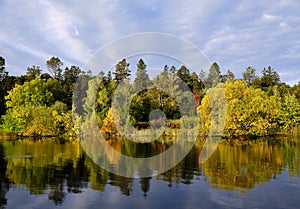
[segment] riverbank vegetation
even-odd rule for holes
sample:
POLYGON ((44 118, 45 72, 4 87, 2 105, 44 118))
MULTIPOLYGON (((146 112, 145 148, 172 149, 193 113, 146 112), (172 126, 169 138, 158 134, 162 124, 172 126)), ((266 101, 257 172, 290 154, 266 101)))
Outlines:
POLYGON ((149 128, 149 115, 152 110, 158 109, 164 112, 168 122, 162 126, 167 129, 166 133, 170 134, 170 129, 176 129, 180 128, 181 111, 178 103, 168 93, 157 88, 146 88, 154 83, 165 88, 174 95, 180 95, 180 99, 184 100, 186 95, 182 93, 182 86, 174 77, 180 78, 191 91, 195 99, 200 119, 200 133, 203 137, 208 134, 211 128, 212 108, 212 99, 217 92, 223 91, 226 99, 226 115, 223 136, 228 138, 253 137, 280 135, 289 135, 300 122, 300 82, 292 87, 281 81, 278 73, 270 67, 264 68, 259 76, 253 67, 249 67, 244 71, 242 79, 236 79, 234 74, 229 70, 223 75, 217 63, 213 63, 207 74, 199 68, 199 73, 192 72, 185 66, 177 67, 164 65, 161 75, 150 79, 146 64, 141 58, 136 66, 131 68, 126 59, 119 61, 112 72, 105 73, 101 72, 96 76, 89 71, 85 71, 76 66, 62 68, 64 63, 57 57, 53 57, 46 61, 47 73, 37 66, 28 67, 25 75, 11 76, 5 68, 5 59, 0 56, 0 113, 1 117, 0 126, 2 133, 19 136, 59 136, 76 137, 77 131, 76 124, 82 122, 80 116, 76 117, 76 111, 87 115, 95 113, 101 133, 108 136, 119 136, 115 128, 116 122, 112 115, 113 110, 111 106, 113 95, 118 86, 124 79, 129 81, 123 84, 134 90, 145 89, 133 97, 130 106, 128 115, 118 114, 118 121, 126 125, 129 121, 135 128, 142 129, 149 128), (76 82, 84 83, 84 88, 80 89, 82 98, 75 98, 76 82), (131 69, 135 70, 135 78, 132 79, 131 69), (96 89, 95 97, 87 98, 96 89), (81 104, 74 108, 74 101, 81 104), (94 104, 94 110, 91 110, 89 104, 94 104))

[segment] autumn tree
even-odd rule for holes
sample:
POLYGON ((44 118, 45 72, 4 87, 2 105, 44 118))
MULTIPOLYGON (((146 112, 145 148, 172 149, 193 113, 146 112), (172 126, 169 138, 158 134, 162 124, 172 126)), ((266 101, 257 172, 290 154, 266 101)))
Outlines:
POLYGON ((100 133, 105 136, 108 137, 114 137, 118 136, 118 131, 116 127, 116 124, 119 122, 114 120, 116 119, 113 116, 113 114, 116 114, 114 109, 113 108, 109 108, 109 110, 107 112, 106 116, 103 121, 103 125, 101 129, 100 128, 100 133))
POLYGON ((295 96, 288 93, 282 98, 282 106, 280 110, 280 118, 279 122, 284 131, 286 131, 288 132, 293 130, 300 122, 300 105, 298 101, 295 96))
MULTIPOLYGON (((280 98, 275 96, 270 96, 265 92, 260 89, 255 89, 248 86, 246 82, 237 80, 232 82, 226 82, 224 85, 227 107, 226 124, 224 132, 224 136, 230 137, 261 136, 271 135, 277 133, 280 128, 278 125, 278 119, 280 111, 280 98)), ((208 132, 210 128, 211 108, 211 103, 209 94, 205 96, 199 109, 201 122, 201 129, 204 134, 208 132)))
POLYGON ((67 105, 58 101, 54 101, 53 95, 50 89, 48 89, 47 81, 38 77, 28 82, 26 82, 22 85, 18 85, 10 91, 6 97, 6 106, 9 108, 4 116, 2 117, 3 123, 1 127, 5 131, 26 136, 54 136, 64 134, 69 131, 73 131, 72 127, 73 127, 72 117, 70 111, 67 111, 67 105))

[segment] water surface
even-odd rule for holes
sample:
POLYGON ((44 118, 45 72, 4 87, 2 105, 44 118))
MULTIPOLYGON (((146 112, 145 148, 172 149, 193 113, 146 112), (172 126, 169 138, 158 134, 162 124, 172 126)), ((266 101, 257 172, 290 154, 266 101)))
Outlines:
MULTIPOLYGON (((36 208, 121 208, 173 208, 261 208, 300 208, 300 141, 297 137, 293 139, 279 139, 261 140, 249 143, 225 142, 221 143, 209 160, 201 164, 198 160, 201 150, 201 146, 195 146, 182 162, 170 170, 160 175, 151 178, 135 179, 125 178, 106 172, 91 161, 81 148, 80 144, 75 142, 60 143, 49 139, 39 140, 28 139, 20 140, 0 140, 0 208, 23 209, 36 208)), ((134 152, 138 156, 152 156, 167 148, 165 144, 157 143, 129 146, 125 142, 115 143, 110 142, 114 148, 130 155, 134 152)), ((111 155, 110 162, 114 165, 117 160, 111 155)))

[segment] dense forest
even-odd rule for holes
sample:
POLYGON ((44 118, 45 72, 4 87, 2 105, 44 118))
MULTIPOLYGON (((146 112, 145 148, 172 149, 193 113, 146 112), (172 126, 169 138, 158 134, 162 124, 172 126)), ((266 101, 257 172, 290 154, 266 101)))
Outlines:
POLYGON ((180 85, 177 81, 166 83, 164 78, 172 76, 179 78, 189 87, 195 99, 200 119, 200 134, 204 136, 208 134, 211 124, 211 96, 220 89, 224 89, 227 106, 227 110, 224 137, 235 137, 248 136, 252 137, 285 134, 290 134, 300 122, 300 82, 292 87, 281 81, 278 73, 269 66, 263 69, 260 76, 253 67, 247 67, 243 73, 241 79, 236 79, 234 73, 229 70, 223 75, 217 63, 213 63, 207 73, 200 69, 198 73, 192 72, 184 65, 178 68, 165 65, 162 70, 161 74, 154 78, 149 77, 146 64, 141 58, 134 68, 135 78, 131 81, 131 67, 125 58, 117 63, 113 71, 106 74, 102 72, 97 75, 92 75, 91 71, 85 71, 76 66, 72 66, 63 68, 64 64, 58 57, 52 57, 46 61, 47 73, 37 66, 28 67, 25 75, 11 76, 5 66, 5 58, 0 57, 0 113, 1 117, 0 128, 2 133, 20 136, 66 136, 75 137, 77 132, 75 121, 73 100, 82 102, 82 112, 89 114, 88 99, 73 98, 77 80, 86 81, 85 95, 89 95, 89 91, 96 88, 97 93, 94 99, 97 120, 101 133, 118 136, 112 116, 113 109, 111 105, 114 92, 122 81, 128 80, 127 85, 134 89, 145 89, 133 97, 131 102, 128 116, 119 115, 119 120, 123 123, 130 121, 133 126, 140 128, 148 128, 149 115, 152 110, 159 109, 165 113, 167 120, 167 127, 174 130, 180 127, 180 120, 181 116, 178 104, 167 92, 154 88, 145 88, 152 83, 157 83, 162 86, 166 84, 173 94, 181 94, 180 85))

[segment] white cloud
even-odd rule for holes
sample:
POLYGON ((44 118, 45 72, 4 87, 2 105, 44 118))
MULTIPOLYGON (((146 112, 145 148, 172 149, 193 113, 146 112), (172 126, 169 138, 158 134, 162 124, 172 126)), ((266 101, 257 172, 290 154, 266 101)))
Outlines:
POLYGON ((286 22, 282 22, 279 24, 280 26, 283 30, 290 30, 291 28, 286 22))
MULTIPOLYGON (((6 17, 2 21, 2 25, 5 25, 6 37, 9 37, 9 41, 1 39, 0 46, 12 47, 16 50, 22 51, 36 57, 38 64, 41 64, 41 58, 43 63, 52 56, 58 56, 62 58, 66 64, 78 64, 82 65, 92 54, 95 49, 91 49, 85 40, 89 40, 89 37, 80 37, 78 25, 82 24, 84 21, 75 14, 70 15, 66 10, 61 10, 55 2, 43 1, 38 1, 33 4, 20 3, 19 1, 10 1, 1 13, 6 17)), ((103 27, 107 29, 111 32, 111 30, 106 26, 103 27)), ((27 67, 23 65, 23 69, 27 67)), ((13 60, 8 57, 8 60, 13 60)), ((5 54, 1 55, 5 57, 5 54)))
POLYGON ((14 74, 27 67, 27 62, 32 61, 31 65, 44 65, 45 61, 52 56, 59 56, 67 65, 71 64, 82 65, 97 49, 114 40, 128 34, 150 31, 170 33, 186 39, 194 43, 208 55, 210 59, 219 62, 224 71, 231 69, 238 75, 249 65, 256 65, 259 69, 271 64, 279 72, 299 70, 299 50, 300 16, 298 10, 300 2, 295 0, 267 1, 258 1, 254 3, 250 1, 215 1, 207 0, 199 2, 195 0, 179 1, 123 1, 97 0, 87 1, 37 1, 29 3, 12 0, 2 4, 0 10, 1 16, 0 23, 2 27, 0 38, 1 56, 7 57, 7 62, 11 67, 10 71, 14 74))
POLYGON ((263 14, 262 19, 266 21, 274 21, 279 19, 280 18, 274 15, 268 14, 263 14))

